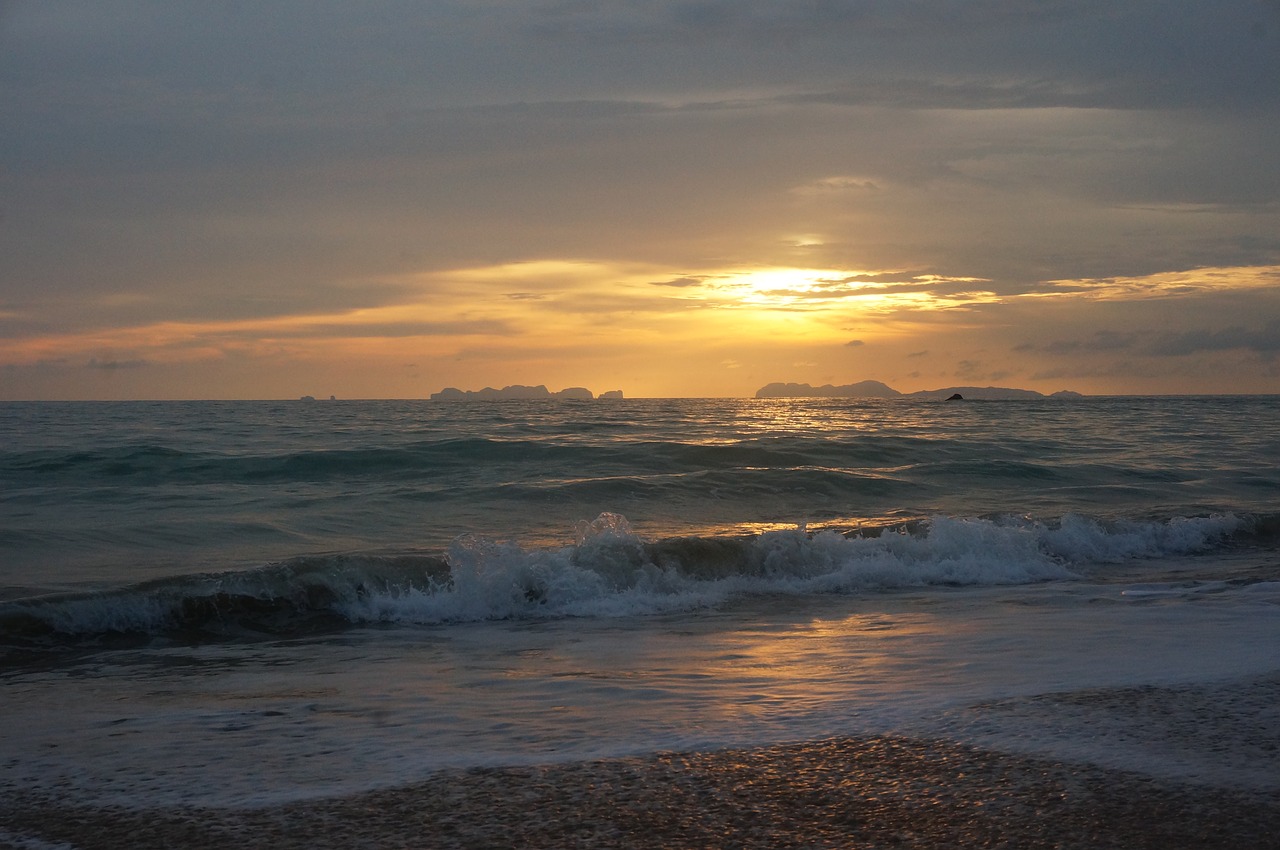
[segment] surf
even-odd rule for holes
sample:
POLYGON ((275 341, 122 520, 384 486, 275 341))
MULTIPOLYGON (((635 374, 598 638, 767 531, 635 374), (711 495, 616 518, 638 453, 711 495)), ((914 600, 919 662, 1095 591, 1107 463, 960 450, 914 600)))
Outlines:
POLYGON ((573 545, 534 548, 477 534, 462 534, 442 553, 343 553, 307 555, 246 570, 182 575, 100 591, 39 596, 0 604, 0 647, 51 648, 161 636, 184 641, 275 639, 369 625, 416 626, 497 620, 640 616, 715 608, 747 596, 882 593, 906 589, 1013 585, 1076 580, 1083 567, 1223 548, 1257 531, 1258 521, 1226 515, 1106 523, 1073 514, 1049 523, 1013 516, 986 518, 939 516, 908 522, 847 529, 797 527, 737 536, 682 536, 650 540, 636 533, 622 514, 606 512, 578 525, 573 545))

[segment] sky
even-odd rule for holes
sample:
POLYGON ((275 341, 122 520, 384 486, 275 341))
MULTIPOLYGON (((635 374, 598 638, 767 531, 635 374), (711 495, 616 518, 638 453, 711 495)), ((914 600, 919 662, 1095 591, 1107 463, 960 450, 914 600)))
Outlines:
POLYGON ((526 384, 622 391, 629 397, 748 396, 771 381, 843 384, 878 379, 901 391, 991 385, 1104 394, 1280 393, 1280 0, 525 0, 189 2, 125 0, 0 1, 0 399, 421 398, 441 389, 526 384))

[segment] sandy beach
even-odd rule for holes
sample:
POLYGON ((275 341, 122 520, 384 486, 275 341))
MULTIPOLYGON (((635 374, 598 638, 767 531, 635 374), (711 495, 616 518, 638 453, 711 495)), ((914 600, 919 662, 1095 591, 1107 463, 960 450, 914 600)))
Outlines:
POLYGON ((930 848, 975 847, 1188 850, 1195 848, 1273 848, 1280 833, 1280 801, 1274 794, 1227 790, 1157 780, 1145 775, 1001 754, 949 743, 898 738, 843 738, 756 749, 677 754, 555 765, 446 772, 413 786, 256 809, 77 807, 16 794, 0 804, 0 845, 9 848, 273 848, 568 848, 930 848))

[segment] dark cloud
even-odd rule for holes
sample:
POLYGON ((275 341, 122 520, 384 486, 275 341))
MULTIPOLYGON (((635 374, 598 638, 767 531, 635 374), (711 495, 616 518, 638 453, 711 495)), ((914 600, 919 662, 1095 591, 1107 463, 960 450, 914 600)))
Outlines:
POLYGON ((9 362, 2 365, 8 371, 16 371, 20 369, 26 371, 61 370, 69 365, 69 361, 65 358, 42 358, 34 361, 17 363, 9 362))
POLYGON ((686 276, 664 281, 652 281, 649 285, 656 286, 682 288, 694 287, 702 285, 706 279, 705 277, 691 276, 686 276))
POLYGON ((865 345, 864 341, 859 339, 855 339, 847 342, 845 344, 846 347, 859 347, 865 345))
POLYGON ((1260 11, 1254 1, 1207 5, 1190 0, 1137 0, 1122 5, 1084 0, 1057 2, 940 2, 936 0, 819 0, 789 3, 743 0, 693 0, 689 2, 583 3, 528 7, 528 26, 553 43, 595 42, 625 56, 628 50, 673 51, 668 69, 696 67, 701 74, 719 76, 719 63, 748 48, 760 79, 794 79, 797 72, 842 64, 854 79, 883 73, 885 69, 926 66, 939 85, 923 77, 898 92, 921 103, 945 101, 989 106, 1050 105, 1136 106, 1222 103, 1221 93, 1238 102, 1276 102, 1277 95, 1257 83, 1259 73, 1274 82, 1276 38, 1265 25, 1259 32, 1260 11), (695 43, 701 49, 696 64, 677 51, 695 43), (1009 86, 982 84, 981 79, 1033 81, 1009 86))
POLYGON ((100 360, 94 358, 85 364, 87 368, 108 371, 128 370, 144 368, 150 366, 150 362, 144 359, 120 360, 100 360))
POLYGON ((283 329, 236 331, 226 336, 288 338, 332 337, 353 338, 390 338, 428 336, 511 335, 514 329, 507 323, 493 320, 418 322, 414 321, 365 323, 346 323, 338 322, 300 325, 283 329))
POLYGON ((831 37, 905 35, 955 32, 957 28, 968 30, 1059 21, 1082 16, 1107 17, 1112 5, 1090 0, 1065 0, 1033 3, 980 0, 958 3, 929 0, 803 0, 779 4, 770 0, 652 0, 626 3, 535 4, 529 7, 531 22, 548 35, 582 34, 656 38, 669 37, 781 39, 826 39, 831 37))
POLYGON ((1160 356, 1188 356, 1204 352, 1243 350, 1268 358, 1275 357, 1280 350, 1280 320, 1252 329, 1240 326, 1214 330, 1198 330, 1160 334, 1145 348, 1148 353, 1160 356))
POLYGON ((957 377, 971 377, 981 372, 985 365, 980 361, 966 359, 962 359, 956 363, 956 369, 953 374, 957 377))
POLYGON ((849 106, 869 106, 917 109, 1010 109, 1018 108, 1096 107, 1115 96, 1103 91, 1101 84, 1086 90, 1057 81, 1039 80, 967 80, 959 81, 913 78, 864 78, 842 89, 796 94, 778 98, 779 102, 849 106))
POLYGON ((1086 354, 1098 352, 1114 352, 1133 348, 1139 335, 1132 332, 1097 331, 1087 337, 1079 339, 1062 339, 1043 342, 1027 342, 1015 346, 1013 350, 1021 352, 1037 351, 1055 355, 1086 354))
POLYGON ((1167 369, 1149 361, 1120 360, 1101 362, 1072 362, 1049 369, 1038 371, 1030 376, 1033 381, 1049 380, 1097 378, 1130 381, 1136 378, 1159 378, 1167 374, 1167 369))

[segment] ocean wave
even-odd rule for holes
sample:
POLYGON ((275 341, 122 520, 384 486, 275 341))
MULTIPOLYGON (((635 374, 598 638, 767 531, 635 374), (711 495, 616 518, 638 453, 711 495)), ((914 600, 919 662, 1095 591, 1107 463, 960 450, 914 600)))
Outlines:
POLYGON ((1070 514, 1050 523, 1015 517, 971 518, 940 516, 913 522, 848 531, 796 528, 735 537, 697 536, 647 541, 636 535, 623 515, 606 513, 579 525, 574 546, 533 549, 472 535, 459 536, 444 554, 342 554, 302 557, 248 571, 175 577, 107 592, 19 600, 0 605, 0 645, 15 647, 56 646, 110 638, 164 636, 192 640, 289 636, 358 625, 450 623, 499 619, 630 616, 714 607, 746 594, 856 594, 911 588, 1011 585, 1076 579, 1084 566, 1196 552, 1228 545, 1273 528, 1275 519, 1246 519, 1229 515, 1107 522, 1070 514))
POLYGON ((209 451, 188 451, 157 445, 139 445, 70 452, 35 451, 10 455, 0 460, 0 476, 15 482, 62 483, 78 482, 147 484, 166 483, 212 483, 224 481, 264 483, 370 477, 444 471, 467 466, 481 458, 499 461, 508 450, 501 441, 479 439, 426 442, 407 446, 304 450, 281 453, 251 454, 225 454, 209 451))
POLYGON ((301 448, 284 452, 226 452, 144 443, 69 451, 47 449, 0 453, 0 479, 15 486, 86 486, 224 483, 273 484, 278 482, 446 477, 457 481, 506 480, 513 469, 520 469, 522 478, 545 475, 555 478, 573 470, 592 477, 762 470, 837 470, 859 472, 898 468, 968 475, 974 469, 986 476, 998 477, 1008 469, 1016 476, 1045 474, 1033 457, 979 463, 963 460, 965 451, 984 448, 961 441, 926 438, 863 436, 851 441, 797 438, 762 438, 722 443, 695 443, 655 440, 617 440, 594 442, 577 439, 464 437, 336 448, 301 448))

